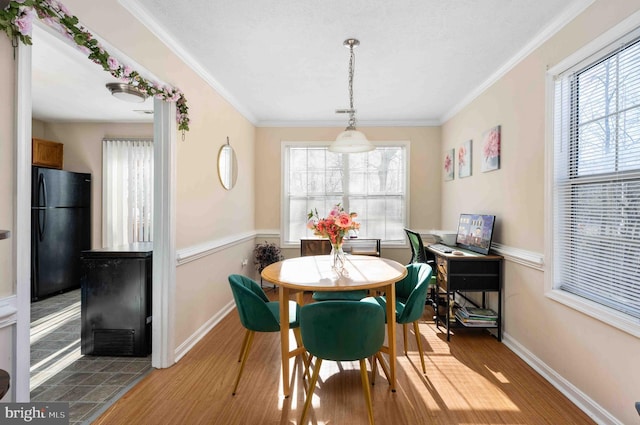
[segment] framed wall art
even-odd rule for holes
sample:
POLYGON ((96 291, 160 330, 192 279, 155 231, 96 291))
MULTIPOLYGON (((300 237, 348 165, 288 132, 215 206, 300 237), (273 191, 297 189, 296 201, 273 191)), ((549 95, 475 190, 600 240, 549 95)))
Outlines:
POLYGON ((501 134, 500 126, 499 125, 486 131, 483 136, 482 149, 482 155, 481 172, 487 172, 499 169, 500 167, 501 134))
POLYGON ((461 178, 468 177, 472 175, 472 140, 468 140, 461 145, 458 150, 458 177, 461 178))
POLYGON ((454 179, 454 168, 455 149, 453 148, 446 151, 444 159, 444 169, 445 175, 444 180, 449 181, 454 179))

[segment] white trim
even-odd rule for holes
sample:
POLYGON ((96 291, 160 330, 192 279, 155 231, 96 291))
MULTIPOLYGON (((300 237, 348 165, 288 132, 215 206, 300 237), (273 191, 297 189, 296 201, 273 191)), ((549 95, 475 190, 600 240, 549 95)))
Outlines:
POLYGON ((17 320, 17 295, 13 295, 0 299, 0 329, 16 324, 17 320))
MULTIPOLYGON (((272 128, 289 127, 317 127, 324 128, 333 127, 344 128, 346 124, 346 121, 329 120, 309 120, 307 121, 259 121, 256 125, 256 127, 265 128, 274 127, 272 128)), ((364 121, 358 120, 357 124, 358 128, 375 127, 429 127, 440 126, 441 122, 436 119, 429 119, 427 120, 396 120, 364 121)))
POLYGON ((588 7, 596 0, 590 0, 582 3, 576 3, 570 8, 563 13, 559 15, 522 49, 479 86, 468 94, 463 100, 459 102, 439 119, 441 125, 450 119, 473 101, 511 70, 529 55, 584 11, 588 7))
POLYGON ((174 364, 175 290, 176 282, 175 251, 176 184, 177 178, 177 138, 176 107, 175 103, 154 99, 154 214, 153 226, 154 242, 152 280, 152 309, 153 313, 152 332, 152 367, 165 368, 174 364))
POLYGON ((548 70, 546 74, 545 91, 545 184, 545 225, 544 234, 546 266, 544 277, 544 295, 548 298, 618 329, 640 338, 640 319, 634 318, 594 302, 559 289, 554 288, 554 260, 553 237, 554 209, 554 78, 599 52, 615 43, 640 27, 640 11, 637 11, 560 62, 548 70))
POLYGON ((30 398, 30 340, 31 262, 31 175, 32 153, 31 149, 32 105, 32 50, 30 46, 18 43, 16 69, 16 106, 15 110, 16 124, 16 147, 15 154, 16 180, 14 192, 15 205, 14 210, 14 222, 15 236, 14 241, 17 307, 16 320, 16 333, 14 351, 14 365, 15 377, 14 400, 18 402, 28 402, 30 398))
POLYGON ((517 263, 540 271, 545 271, 544 255, 541 253, 535 252, 513 247, 508 246, 493 242, 491 245, 491 250, 504 257, 505 260, 517 263))
POLYGON ((577 311, 614 327, 640 339, 640 320, 597 303, 562 290, 558 289, 553 289, 547 290, 546 285, 544 295, 548 298, 558 302, 577 311))
POLYGON ((258 229, 260 230, 256 230, 256 239, 269 238, 274 238, 279 239, 280 237, 280 230, 278 229, 258 229))
POLYGON ((610 45, 631 32, 637 29, 640 25, 640 11, 637 11, 581 48, 552 67, 547 72, 547 74, 553 76, 564 72, 610 45))
POLYGON ((554 370, 508 334, 503 332, 502 342, 506 346, 550 383, 597 423, 601 425, 623 425, 623 424, 569 381, 554 370))
POLYGON ((221 251, 230 247, 256 238, 256 232, 247 232, 242 234, 230 235, 223 238, 212 240, 196 245, 180 249, 176 255, 176 261, 178 267, 189 262, 194 261, 217 252, 221 251))
POLYGON ((235 308, 235 302, 232 300, 206 322, 179 346, 176 349, 174 355, 176 363, 185 355, 223 319, 235 308))
POLYGON ((188 53, 181 43, 176 40, 159 24, 154 20, 148 10, 136 0, 118 0, 118 2, 146 27, 149 31, 161 41, 177 56, 229 103, 242 115, 253 124, 256 125, 257 120, 250 110, 221 85, 200 63, 195 57, 188 53))

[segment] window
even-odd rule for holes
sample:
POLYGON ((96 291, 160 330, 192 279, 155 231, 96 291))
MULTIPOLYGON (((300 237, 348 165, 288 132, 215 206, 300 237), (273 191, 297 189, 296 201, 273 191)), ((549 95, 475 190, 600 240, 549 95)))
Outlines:
POLYGON ((631 318, 640 319, 640 42, 636 33, 618 41, 615 46, 604 50, 562 73, 554 75, 553 138, 553 288, 593 302, 631 318))
POLYGON ((378 238, 387 243, 405 244, 404 228, 407 222, 408 152, 408 142, 379 145, 371 152, 355 154, 341 154, 330 152, 327 145, 300 143, 283 143, 283 215, 283 244, 297 244, 301 238, 314 236, 306 227, 308 211, 316 208, 321 216, 327 214, 333 205, 339 203, 348 211, 359 213, 357 221, 361 224, 360 237, 378 238))
POLYGON ((152 241, 153 193, 153 142, 149 140, 103 140, 103 246, 107 247, 139 242, 152 241))

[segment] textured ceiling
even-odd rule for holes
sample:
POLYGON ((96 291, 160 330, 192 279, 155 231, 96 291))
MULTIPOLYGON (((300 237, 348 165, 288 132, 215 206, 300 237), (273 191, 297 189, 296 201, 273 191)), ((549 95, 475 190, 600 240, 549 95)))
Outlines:
POLYGON ((348 107, 347 75, 349 52, 341 43, 349 37, 359 38, 361 45, 355 51, 354 97, 359 125, 433 124, 441 122, 472 97, 494 77, 506 69, 525 52, 558 29, 593 0, 354 0, 350 1, 328 0, 193 0, 180 4, 174 0, 120 0, 126 7, 192 66, 249 119, 257 125, 343 125, 347 117, 335 115, 335 109, 348 107))

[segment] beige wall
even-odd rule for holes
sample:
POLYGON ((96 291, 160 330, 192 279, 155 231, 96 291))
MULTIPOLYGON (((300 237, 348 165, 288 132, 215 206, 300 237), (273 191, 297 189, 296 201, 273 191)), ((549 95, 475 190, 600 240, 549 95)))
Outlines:
POLYGON ((64 153, 63 170, 87 173, 92 173, 92 248, 102 248, 102 138, 153 138, 153 124, 117 123, 49 123, 33 119, 32 128, 33 136, 61 143, 64 145, 64 153))
MULTIPOLYGON (((439 205, 440 191, 439 157, 440 147, 440 127, 372 127, 361 129, 371 141, 410 141, 410 151, 410 226, 419 229, 428 229, 437 228, 440 224, 440 209, 439 205)), ((257 128, 256 157, 261 159, 256 164, 256 207, 259 212, 256 215, 256 228, 261 229, 280 229, 281 183, 281 141, 332 141, 343 128, 257 128)))
MULTIPOLYGON (((570 24, 519 64, 490 88, 442 126, 442 149, 458 148, 466 139, 473 139, 473 177, 442 183, 442 223, 444 227, 454 227, 456 218, 460 212, 479 212, 495 214, 498 218, 495 240, 506 245, 543 254, 545 246, 544 198, 545 148, 545 74, 546 70, 640 8, 639 0, 599 0, 570 24), (501 170, 480 173, 481 133, 496 125, 502 125, 501 170)), ((639 399, 640 366, 629 360, 640 358, 640 345, 637 338, 544 297, 544 273, 510 262, 505 262, 504 294, 505 333, 623 423, 634 423, 638 418, 632 404, 639 399)))

